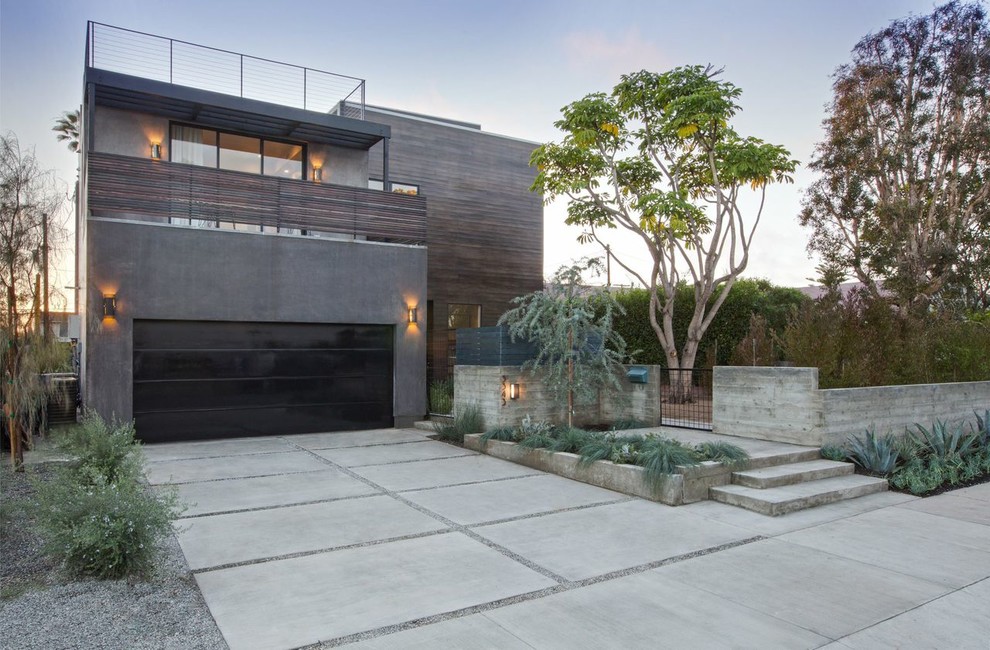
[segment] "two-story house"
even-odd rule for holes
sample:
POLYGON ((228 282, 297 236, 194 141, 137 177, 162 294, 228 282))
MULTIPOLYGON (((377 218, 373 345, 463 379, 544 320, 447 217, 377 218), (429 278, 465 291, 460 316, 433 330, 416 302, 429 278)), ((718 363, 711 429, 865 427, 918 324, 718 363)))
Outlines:
POLYGON ((542 204, 529 190, 531 143, 485 133, 473 125, 365 106, 362 80, 92 23, 88 30, 81 137, 78 250, 83 325, 81 376, 84 403, 107 417, 135 420, 139 438, 150 441, 406 426, 426 413, 427 349, 433 366, 445 368, 449 330, 495 321, 513 296, 539 288, 542 274, 542 204))

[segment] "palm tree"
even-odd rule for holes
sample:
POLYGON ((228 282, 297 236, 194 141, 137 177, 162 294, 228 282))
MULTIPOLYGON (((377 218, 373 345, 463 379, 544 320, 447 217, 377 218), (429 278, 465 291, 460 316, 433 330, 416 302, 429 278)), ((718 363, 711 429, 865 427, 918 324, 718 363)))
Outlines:
POLYGON ((79 133, 80 109, 69 112, 63 112, 62 116, 56 120, 56 125, 51 129, 57 133, 56 137, 59 142, 67 142, 68 149, 76 154, 79 150, 79 133))

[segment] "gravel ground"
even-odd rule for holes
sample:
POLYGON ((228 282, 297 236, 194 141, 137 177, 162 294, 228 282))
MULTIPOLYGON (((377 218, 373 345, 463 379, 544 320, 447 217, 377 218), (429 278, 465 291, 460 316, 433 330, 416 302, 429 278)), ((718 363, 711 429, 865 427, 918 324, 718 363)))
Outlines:
MULTIPOLYGON (((0 460, 0 507, 3 511, 0 538, 0 641, 5 650, 25 649, 52 650, 84 648, 109 650, 172 649, 227 649, 226 645, 196 585, 174 536, 165 539, 156 573, 146 580, 118 580, 114 581, 80 580, 66 576, 57 564, 41 554, 41 541, 34 531, 33 521, 24 505, 30 501, 33 492, 26 473, 12 473, 7 458, 0 460)), ((47 473, 42 467, 28 470, 43 478, 47 473)))

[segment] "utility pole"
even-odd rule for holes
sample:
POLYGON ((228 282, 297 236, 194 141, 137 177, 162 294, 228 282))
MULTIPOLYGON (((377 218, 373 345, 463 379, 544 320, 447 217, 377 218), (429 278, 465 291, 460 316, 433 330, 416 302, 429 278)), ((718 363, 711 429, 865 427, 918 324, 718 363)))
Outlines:
POLYGON ((49 299, 49 252, 48 229, 48 214, 43 214, 43 234, 42 253, 43 275, 43 316, 42 321, 43 337, 46 342, 50 339, 50 322, 49 299))

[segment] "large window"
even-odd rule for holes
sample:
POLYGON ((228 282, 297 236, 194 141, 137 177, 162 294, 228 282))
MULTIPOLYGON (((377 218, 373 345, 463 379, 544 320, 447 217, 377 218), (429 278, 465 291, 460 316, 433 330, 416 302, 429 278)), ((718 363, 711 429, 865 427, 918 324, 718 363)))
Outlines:
POLYGON ((171 161, 175 162, 294 179, 304 179, 305 145, 289 143, 189 126, 173 124, 171 128, 171 161))
POLYGON ((475 304, 448 304, 448 328, 452 330, 460 328, 475 328, 480 327, 481 313, 481 305, 475 304))
MULTIPOLYGON (((417 185, 405 183, 391 182, 392 189, 392 193, 397 193, 411 195, 419 195, 419 188, 417 185)), ((368 185, 369 189, 383 191, 383 181, 379 179, 369 179, 368 185)))

